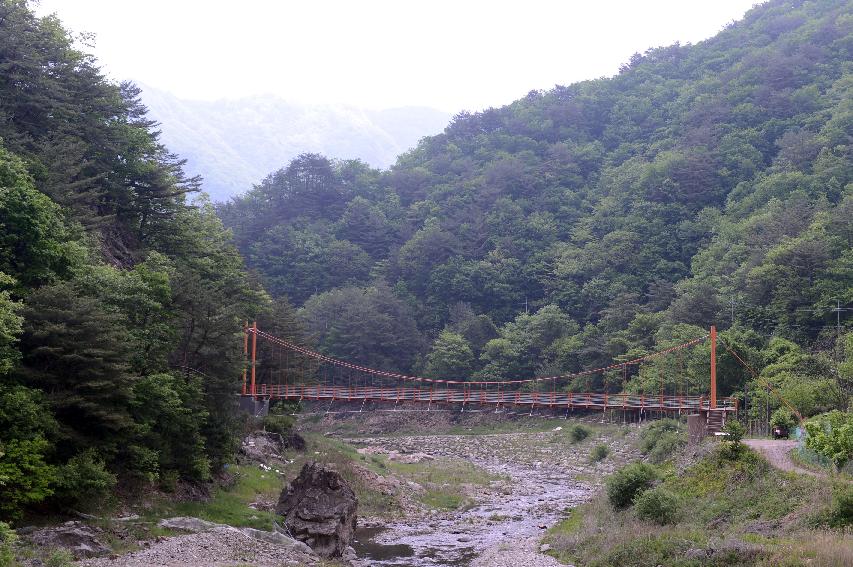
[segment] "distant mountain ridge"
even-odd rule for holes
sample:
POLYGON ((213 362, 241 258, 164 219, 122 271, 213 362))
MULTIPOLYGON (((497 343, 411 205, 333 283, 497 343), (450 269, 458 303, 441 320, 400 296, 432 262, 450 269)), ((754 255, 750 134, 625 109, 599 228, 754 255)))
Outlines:
POLYGON ((186 100, 150 86, 142 85, 142 99, 150 111, 149 116, 161 123, 161 140, 170 150, 187 159, 186 173, 204 177, 203 188, 216 201, 227 200, 230 196, 245 192, 270 173, 282 167, 300 153, 315 152, 339 159, 360 159, 374 167, 384 168, 394 163, 398 155, 414 147, 421 138, 441 132, 451 119, 448 113, 425 107, 408 107, 380 110, 371 110, 341 105, 298 105, 271 95, 213 101, 186 100))

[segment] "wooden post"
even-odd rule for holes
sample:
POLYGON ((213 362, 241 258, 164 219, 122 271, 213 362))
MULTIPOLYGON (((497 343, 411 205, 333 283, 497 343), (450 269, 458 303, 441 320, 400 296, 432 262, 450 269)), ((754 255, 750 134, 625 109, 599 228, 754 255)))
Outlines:
POLYGON ((244 346, 243 350, 244 358, 244 365, 242 375, 242 395, 246 396, 247 392, 247 375, 248 353, 248 321, 245 321, 243 329, 244 335, 244 346))
POLYGON ((717 386, 716 363, 716 350, 717 334, 716 327, 712 325, 710 329, 711 348, 710 371, 710 402, 709 409, 712 410, 717 408, 717 386))
POLYGON ((252 328, 252 340, 251 363, 251 392, 252 396, 256 396, 256 358, 257 336, 257 324, 254 320, 252 328))

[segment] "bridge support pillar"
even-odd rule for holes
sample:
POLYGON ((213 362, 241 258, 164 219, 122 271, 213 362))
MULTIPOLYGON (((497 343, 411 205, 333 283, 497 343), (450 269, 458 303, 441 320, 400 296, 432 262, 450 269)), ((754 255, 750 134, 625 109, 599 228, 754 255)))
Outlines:
POLYGON ((269 399, 259 399, 249 395, 245 396, 240 396, 239 401, 239 409, 243 412, 255 417, 265 417, 269 412, 269 399))
POLYGON ((717 334, 716 327, 712 325, 710 329, 710 345, 711 350, 710 359, 710 409, 716 409, 717 405, 717 386, 716 363, 716 352, 717 334))
POLYGON ((251 395, 254 396, 256 395, 256 359, 257 337, 257 323, 258 322, 254 321, 252 327, 252 338, 251 361, 251 395))

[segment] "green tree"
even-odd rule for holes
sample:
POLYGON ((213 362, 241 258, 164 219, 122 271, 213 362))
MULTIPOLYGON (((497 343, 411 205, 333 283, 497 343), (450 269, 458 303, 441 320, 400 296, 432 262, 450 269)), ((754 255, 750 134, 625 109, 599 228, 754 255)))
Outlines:
POLYGON ((69 283, 59 283, 41 288, 29 295, 24 312, 28 325, 22 337, 23 366, 18 373, 26 383, 44 390, 49 404, 61 425, 60 430, 65 441, 60 445, 67 457, 78 448, 99 447, 114 455, 120 450, 132 431, 133 421, 128 411, 134 378, 129 372, 131 353, 129 349, 130 339, 121 316, 105 308, 97 299, 82 295, 69 283))
POLYGON ((68 274, 73 261, 72 247, 68 242, 73 236, 66 229, 59 207, 45 195, 36 190, 23 162, 0 146, 0 271, 17 280, 16 292, 20 294, 26 287, 43 284, 68 274))
POLYGON ((853 414, 836 410, 812 418, 805 423, 807 436, 805 445, 831 461, 839 468, 843 467, 853 456, 853 414))
POLYGON ((56 469, 48 462, 53 447, 48 438, 56 435, 56 426, 49 409, 44 403, 40 392, 23 386, 7 384, 0 378, 0 518, 17 519, 25 507, 40 503, 53 493, 53 485, 56 479, 56 469))
POLYGON ((370 367, 384 369, 409 370, 422 347, 422 340, 409 307, 395 297, 391 289, 382 284, 366 288, 349 287, 337 289, 314 296, 308 300, 300 311, 309 332, 317 338, 317 344, 324 353, 370 367))
POLYGON ((165 373, 151 375, 139 379, 134 386, 131 412, 137 425, 137 434, 142 446, 156 453, 157 471, 132 471, 136 473, 146 472, 155 480, 162 472, 175 471, 185 478, 198 481, 207 480, 210 476, 210 463, 205 451, 205 442, 202 431, 208 415, 203 405, 203 392, 198 375, 180 376, 165 373))
POLYGON ((14 285, 14 280, 0 271, 0 378, 14 368, 18 361, 20 356, 16 346, 19 336, 23 329, 23 319, 19 314, 21 307, 20 303, 12 300, 9 291, 3 290, 2 287, 14 285))
POLYGON ((464 337, 445 328, 439 335, 434 342, 431 350, 427 356, 425 369, 427 376, 434 378, 464 380, 468 378, 472 370, 473 360, 473 352, 464 337))

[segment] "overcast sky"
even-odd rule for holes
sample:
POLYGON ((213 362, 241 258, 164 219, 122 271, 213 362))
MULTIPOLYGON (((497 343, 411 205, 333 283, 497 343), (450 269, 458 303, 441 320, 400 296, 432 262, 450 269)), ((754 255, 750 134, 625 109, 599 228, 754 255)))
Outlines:
POLYGON ((184 98, 214 99, 273 93, 292 102, 343 103, 372 108, 424 105, 454 113, 506 104, 533 90, 614 74, 633 53, 677 41, 696 43, 719 32, 727 23, 739 19, 757 0, 518 0, 513 2, 470 0, 228 0, 145 0, 41 0, 38 14, 57 13, 68 29, 96 34, 95 52, 108 75, 117 80, 130 79, 164 89, 184 98))

